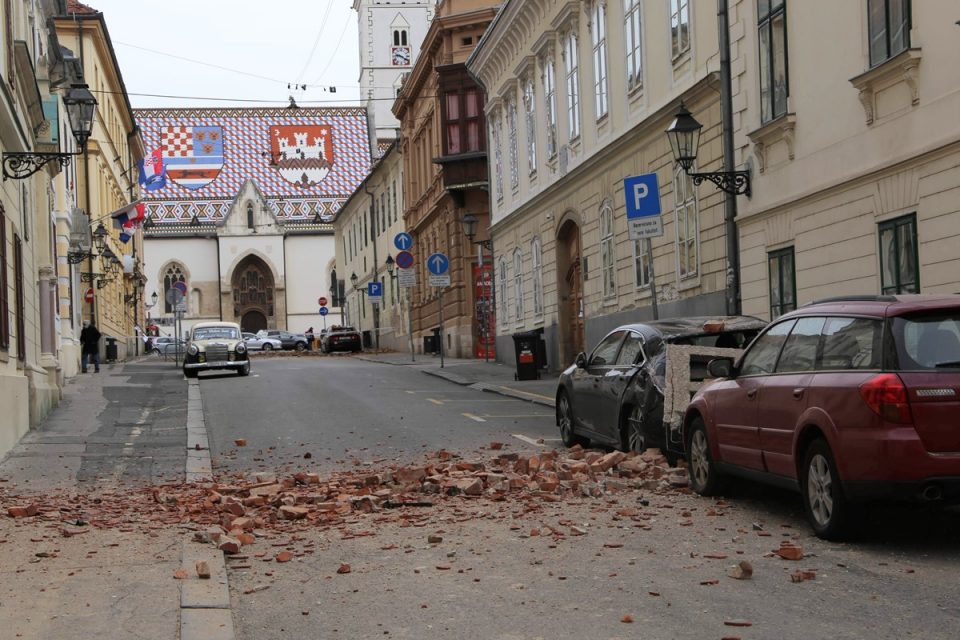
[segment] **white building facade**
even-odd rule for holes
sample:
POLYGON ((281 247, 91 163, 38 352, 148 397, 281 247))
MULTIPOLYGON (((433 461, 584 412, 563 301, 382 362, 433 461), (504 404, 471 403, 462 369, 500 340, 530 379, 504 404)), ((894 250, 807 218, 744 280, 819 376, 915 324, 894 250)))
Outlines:
POLYGON ((512 332, 543 329, 549 367, 562 368, 618 324, 652 318, 651 280, 654 276, 660 317, 725 314, 726 253, 722 194, 709 184, 695 188, 691 179, 675 167, 665 132, 682 100, 704 126, 697 170, 721 169, 717 23, 716 6, 678 0, 642 1, 604 1, 512 0, 506 1, 467 65, 486 87, 489 139, 491 230, 495 260, 498 356, 506 362, 513 358, 512 332), (624 177, 656 172, 660 191, 664 236, 652 240, 652 256, 643 242, 631 241, 625 216, 624 177))

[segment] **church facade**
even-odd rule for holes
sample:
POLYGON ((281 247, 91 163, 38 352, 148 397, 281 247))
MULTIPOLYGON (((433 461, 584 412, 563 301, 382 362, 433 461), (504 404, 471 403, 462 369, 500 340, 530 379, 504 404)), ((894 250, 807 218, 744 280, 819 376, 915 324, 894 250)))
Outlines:
POLYGON ((363 108, 291 108, 169 109, 137 110, 136 115, 148 154, 159 152, 166 175, 144 189, 146 209, 144 259, 148 301, 157 292, 156 304, 148 310, 161 335, 173 335, 175 317, 179 307, 184 331, 200 321, 219 320, 239 322, 245 331, 279 329, 300 332, 340 323, 343 285, 334 275, 335 257, 332 220, 370 168, 366 112, 363 108), (320 316, 318 298, 327 298, 328 315, 320 316))

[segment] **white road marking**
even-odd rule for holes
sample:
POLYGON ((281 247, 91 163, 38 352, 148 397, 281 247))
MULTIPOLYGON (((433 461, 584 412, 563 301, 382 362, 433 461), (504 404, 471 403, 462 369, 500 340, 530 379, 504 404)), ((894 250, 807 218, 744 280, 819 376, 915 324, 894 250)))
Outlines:
POLYGON ((428 401, 436 405, 443 405, 444 403, 443 401, 431 398, 426 398, 428 401))
POLYGON ((477 422, 485 422, 487 421, 483 418, 470 413, 462 413, 462 415, 471 419, 477 422))
POLYGON ((547 445, 543 442, 537 440, 546 440, 544 439, 536 439, 520 434, 511 434, 516 438, 535 446, 544 447, 547 445))
POLYGON ((553 418, 555 414, 520 414, 502 415, 482 414, 487 418, 553 418))

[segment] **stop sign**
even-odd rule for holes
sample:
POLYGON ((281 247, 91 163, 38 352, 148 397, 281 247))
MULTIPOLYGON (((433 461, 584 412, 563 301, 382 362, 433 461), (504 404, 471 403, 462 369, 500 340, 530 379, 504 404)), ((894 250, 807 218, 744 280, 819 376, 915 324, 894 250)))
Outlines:
POLYGON ((318 304, 321 306, 326 306, 327 304, 327 298, 325 297, 320 297, 318 300, 318 304))
POLYGON ((84 298, 87 303, 93 303, 94 299, 94 289, 91 287, 86 290, 84 298))

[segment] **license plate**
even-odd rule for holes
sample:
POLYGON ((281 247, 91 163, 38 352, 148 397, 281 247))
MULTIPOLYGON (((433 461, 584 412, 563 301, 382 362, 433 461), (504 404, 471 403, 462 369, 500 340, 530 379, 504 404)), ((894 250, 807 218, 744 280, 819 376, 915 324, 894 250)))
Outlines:
POLYGON ((223 367, 233 364, 227 361, 216 361, 214 362, 209 362, 205 364, 210 367, 223 367))

